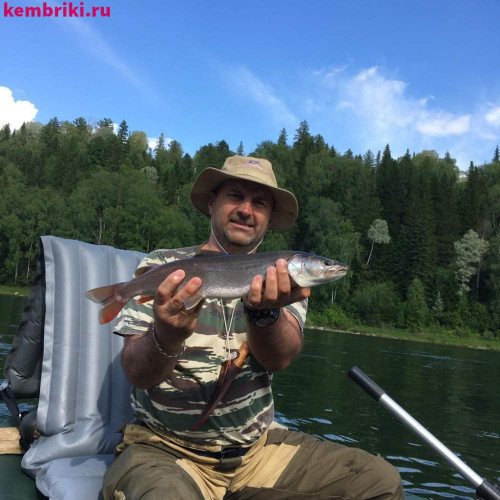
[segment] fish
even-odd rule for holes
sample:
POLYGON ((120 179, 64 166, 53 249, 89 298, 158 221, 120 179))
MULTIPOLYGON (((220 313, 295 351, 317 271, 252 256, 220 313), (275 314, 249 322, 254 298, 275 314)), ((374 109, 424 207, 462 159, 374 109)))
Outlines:
POLYGON ((177 260, 156 266, 152 266, 143 273, 127 282, 123 282, 92 289, 85 294, 88 299, 101 305, 99 316, 100 325, 112 321, 129 301, 136 297, 139 304, 153 300, 157 289, 167 276, 176 270, 181 269, 185 271, 185 277, 178 287, 178 291, 193 277, 200 277, 203 283, 196 294, 184 302, 185 309, 189 310, 195 307, 204 299, 232 299, 244 297, 248 294, 254 277, 259 274, 265 279, 267 268, 276 264, 277 259, 285 259, 293 287, 310 287, 334 281, 346 275, 349 266, 338 261, 300 251, 286 250, 249 254, 223 254, 211 251, 202 251, 193 257, 177 260))

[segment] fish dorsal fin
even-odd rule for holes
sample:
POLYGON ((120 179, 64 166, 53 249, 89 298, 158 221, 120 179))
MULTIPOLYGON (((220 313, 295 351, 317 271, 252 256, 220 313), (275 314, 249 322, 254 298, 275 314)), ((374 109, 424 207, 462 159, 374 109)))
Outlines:
POLYGON ((193 256, 193 258, 204 257, 211 257, 225 255, 224 253, 211 250, 201 250, 193 256))
POLYGON ((139 268, 135 271, 135 275, 136 277, 151 271, 156 268, 160 266, 160 264, 148 264, 139 268))

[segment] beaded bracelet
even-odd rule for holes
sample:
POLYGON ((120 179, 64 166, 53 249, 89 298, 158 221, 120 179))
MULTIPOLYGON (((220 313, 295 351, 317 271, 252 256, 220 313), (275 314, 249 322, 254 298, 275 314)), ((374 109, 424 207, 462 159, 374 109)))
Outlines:
POLYGON ((156 334, 156 330, 155 323, 153 320, 152 327, 152 334, 155 345, 158 351, 164 356, 168 358, 176 358, 183 354, 186 348, 185 343, 185 341, 183 342, 182 349, 180 352, 174 354, 170 354, 164 351, 162 347, 160 345, 157 339, 156 334))

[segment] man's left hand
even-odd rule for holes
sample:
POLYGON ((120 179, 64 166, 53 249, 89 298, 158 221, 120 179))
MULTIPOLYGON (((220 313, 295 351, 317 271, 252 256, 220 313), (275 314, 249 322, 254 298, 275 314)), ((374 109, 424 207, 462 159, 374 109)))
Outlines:
POLYGON ((310 296, 310 288, 296 287, 292 288, 290 277, 287 268, 287 263, 285 259, 280 259, 276 262, 276 266, 271 266, 267 269, 265 283, 265 287, 263 277, 259 275, 254 277, 249 293, 245 301, 248 307, 255 309, 276 309, 305 299, 310 296))

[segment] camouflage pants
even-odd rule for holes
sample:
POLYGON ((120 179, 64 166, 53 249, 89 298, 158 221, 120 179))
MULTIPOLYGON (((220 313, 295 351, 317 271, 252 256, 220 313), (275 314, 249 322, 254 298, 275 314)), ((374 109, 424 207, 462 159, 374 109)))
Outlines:
POLYGON ((219 460, 198 455, 164 440, 143 426, 129 425, 125 428, 124 439, 119 448, 120 453, 104 477, 103 492, 105 500, 121 500, 208 499, 212 500, 303 499, 404 499, 399 472, 380 457, 371 455, 359 449, 342 446, 332 442, 319 440, 309 435, 284 429, 269 429, 244 456, 219 460))

